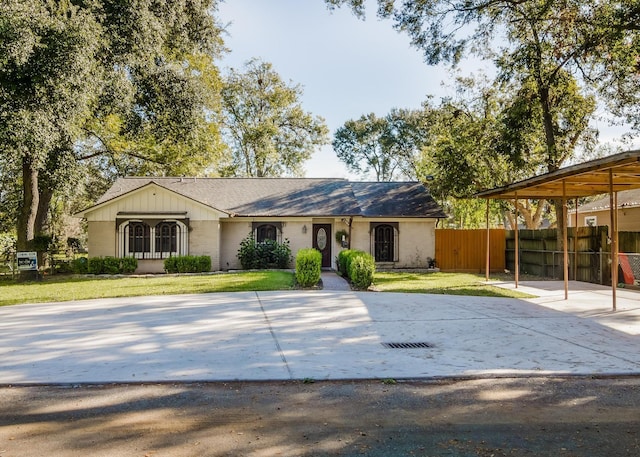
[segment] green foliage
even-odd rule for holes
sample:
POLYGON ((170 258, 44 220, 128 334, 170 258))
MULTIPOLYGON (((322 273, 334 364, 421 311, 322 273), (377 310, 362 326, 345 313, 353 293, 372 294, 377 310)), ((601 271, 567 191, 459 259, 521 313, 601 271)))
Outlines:
POLYGON ((198 273, 211 271, 211 260, 210 256, 195 256, 188 255, 184 256, 175 256, 164 259, 164 268, 167 273, 198 273))
POLYGON ((87 173, 79 172, 79 162, 85 160, 108 174, 171 173, 202 172, 214 162, 222 149, 217 123, 220 83, 214 60, 222 48, 220 31, 211 14, 217 6, 217 0, 161 2, 115 2, 104 0, 85 2, 26 0, 3 0, 0 5, 0 148, 3 152, 0 164, 2 209, 0 213, 0 227, 11 216, 16 220, 19 249, 25 249, 29 240, 43 229, 53 195, 73 196, 87 173), (23 186, 5 185, 4 176, 10 176, 23 186))
POLYGON ((357 288, 366 289, 371 285, 375 271, 375 260, 373 256, 363 251, 353 250, 344 250, 339 253, 338 258, 338 264, 340 272, 352 282, 357 288))
POLYGON ((102 273, 107 274, 116 274, 120 273, 120 259, 113 257, 104 257, 102 265, 103 269, 102 273))
POLYGON ((343 276, 348 277, 349 266, 348 263, 350 259, 350 255, 353 251, 349 249, 346 249, 339 252, 338 257, 338 270, 343 276))
POLYGON ((76 274, 87 274, 88 272, 88 259, 85 257, 78 257, 80 258, 73 259, 71 262, 71 271, 76 274))
POLYGON ((121 273, 129 274, 134 273, 137 268, 138 264, 137 259, 133 257, 126 257, 120 259, 120 263, 119 268, 121 273))
POLYGON ((48 235, 37 235, 30 241, 29 248, 35 251, 40 252, 49 252, 54 246, 54 241, 52 236, 48 235))
POLYGON ((299 250, 296 256, 296 270, 295 274, 297 283, 303 287, 308 287, 315 286, 320 279, 321 275, 322 254, 318 250, 311 248, 299 250))
POLYGON ((358 120, 349 120, 335 132, 332 146, 339 159, 345 163, 348 169, 365 177, 373 170, 377 181, 391 181, 400 177, 414 178, 416 174, 414 163, 418 154, 429 138, 429 131, 428 111, 414 110, 415 111, 394 109, 383 118, 379 118, 373 113, 361 116, 358 120))
MULTIPOLYGON (((137 259, 129 257, 125 258, 117 258, 108 256, 106 257, 89 257, 87 264, 87 272, 90 274, 109 274, 111 275, 127 273, 133 273, 137 267, 137 259)), ((81 259, 76 259, 74 262, 74 271, 80 273, 83 268, 81 259)))
POLYGON ((271 64, 254 59, 246 63, 244 73, 231 69, 226 78, 222 91, 222 102, 226 128, 223 133, 233 155, 232 161, 221 170, 221 174, 231 176, 276 177, 286 174, 293 175, 301 175, 303 162, 308 160, 315 149, 327 142, 328 130, 322 118, 313 116, 302 109, 299 100, 302 94, 302 89, 299 85, 288 86, 273 69, 271 64))
POLYGON ((82 249, 82 242, 77 238, 69 237, 66 242, 67 248, 75 252, 76 252, 82 249))
POLYGON ((351 256, 351 260, 349 263, 349 277, 352 283, 359 289, 367 289, 372 284, 375 271, 375 259, 370 254, 360 251, 356 251, 356 253, 351 256))
POLYGON ((7 233, 0 233, 0 255, 6 258, 12 253, 16 253, 16 238, 14 235, 7 233))
POLYGON ((343 229, 339 230, 338 229, 335 233, 335 239, 337 243, 342 243, 343 241, 343 236, 347 241, 349 235, 347 231, 343 229))
POLYGON ((260 243, 256 242, 254 235, 251 232, 246 238, 241 241, 239 250, 237 255, 243 269, 255 269, 278 268, 284 269, 289 267, 292 258, 289 240, 285 239, 284 243, 279 243, 273 240, 266 240, 260 243))
POLYGON ((91 257, 88 259, 88 263, 87 270, 89 274, 102 274, 104 270, 104 259, 101 257, 91 257))

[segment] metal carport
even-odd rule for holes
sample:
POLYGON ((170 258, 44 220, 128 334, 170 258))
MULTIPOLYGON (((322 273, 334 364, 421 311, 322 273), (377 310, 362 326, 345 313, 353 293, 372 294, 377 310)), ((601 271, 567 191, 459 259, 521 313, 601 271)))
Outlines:
MULTIPOLYGON (((569 198, 576 198, 608 193, 610 197, 611 227, 611 250, 612 266, 611 270, 612 290, 612 307, 616 311, 616 294, 618 271, 618 237, 617 214, 617 192, 640 188, 640 150, 634 150, 574 165, 501 187, 476 193, 474 197, 487 199, 487 231, 489 227, 488 213, 490 199, 514 200, 516 219, 518 215, 517 203, 518 199, 562 199, 563 207, 563 220, 564 260, 563 271, 565 290, 565 299, 568 299, 568 273, 567 202, 569 198)), ((516 238, 515 279, 517 288, 519 278, 518 257, 518 229, 516 224, 516 238)), ((488 275, 489 252, 487 239, 487 279, 488 275)))

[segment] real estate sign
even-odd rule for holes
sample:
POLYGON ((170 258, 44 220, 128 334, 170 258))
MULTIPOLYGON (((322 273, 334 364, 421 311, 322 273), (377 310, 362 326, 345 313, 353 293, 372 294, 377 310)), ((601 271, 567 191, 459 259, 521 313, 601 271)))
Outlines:
POLYGON ((21 271, 37 271, 37 252, 17 252, 17 256, 18 270, 21 271))

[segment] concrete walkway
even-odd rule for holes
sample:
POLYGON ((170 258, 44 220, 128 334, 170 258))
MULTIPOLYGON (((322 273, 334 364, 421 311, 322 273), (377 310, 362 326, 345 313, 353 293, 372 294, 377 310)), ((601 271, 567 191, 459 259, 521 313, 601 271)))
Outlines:
POLYGON ((343 277, 338 275, 335 271, 321 271, 321 279, 323 287, 323 290, 344 291, 351 291, 351 286, 343 277))
POLYGON ((47 304, 28 304, 0 308, 0 384, 115 382, 325 379, 469 377, 557 374, 640 374, 640 293, 618 290, 618 313, 610 312, 609 289, 573 282, 569 301, 562 300, 563 289, 552 282, 521 284, 521 290, 538 294, 540 298, 525 300, 479 297, 339 291, 306 291, 252 292, 106 299, 47 304), (390 349, 382 343, 408 343, 427 343, 420 349, 390 349))

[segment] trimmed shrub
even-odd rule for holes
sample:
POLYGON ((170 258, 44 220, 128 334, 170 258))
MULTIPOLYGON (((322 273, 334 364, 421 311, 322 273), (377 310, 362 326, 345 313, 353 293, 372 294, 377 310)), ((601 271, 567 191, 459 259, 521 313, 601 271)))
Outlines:
POLYGON ((207 272, 211 271, 211 257, 209 256, 199 256, 196 258, 197 268, 199 272, 207 272))
POLYGON ((298 284, 303 287, 310 287, 315 285, 319 282, 321 275, 322 254, 318 250, 311 248, 299 250, 296 257, 296 269, 295 276, 298 284))
POLYGON ((137 268, 138 264, 137 258, 131 257, 120 258, 120 272, 122 273, 129 274, 134 273, 137 268))
POLYGON ((273 240, 268 240, 258 243, 255 239, 252 232, 246 238, 241 241, 239 250, 237 255, 243 269, 257 269, 278 268, 283 269, 289 267, 292 258, 289 240, 285 239, 284 243, 279 243, 273 240))
POLYGON ((176 262, 177 257, 169 257, 164 260, 164 270, 168 273, 177 273, 177 260, 176 262))
POLYGON ((102 273, 109 274, 116 274, 120 273, 120 259, 113 257, 105 257, 103 260, 103 269, 102 273))
POLYGON ((84 274, 88 273, 88 259, 85 257, 78 257, 80 258, 73 259, 71 263, 72 271, 73 273, 80 274, 84 274))
POLYGON ((349 276, 352 283, 359 289, 366 289, 371 285, 375 271, 375 259, 370 254, 360 251, 359 251, 352 255, 349 267, 349 276))
POLYGON ((194 256, 189 255, 185 256, 178 256, 170 257, 164 260, 164 268, 167 273, 194 273, 207 272, 211 270, 211 258, 208 256, 194 256))
POLYGON ((104 259, 101 257, 92 257, 88 259, 88 273, 93 274, 102 274, 104 269, 104 259))
POLYGON ((107 274, 112 274, 133 273, 137 267, 137 259, 130 257, 123 258, 107 257, 92 257, 87 260, 86 258, 73 259, 73 269, 74 273, 107 274))
POLYGON ((348 278, 348 263, 349 257, 353 250, 347 249, 339 252, 338 257, 338 270, 341 275, 348 278))

